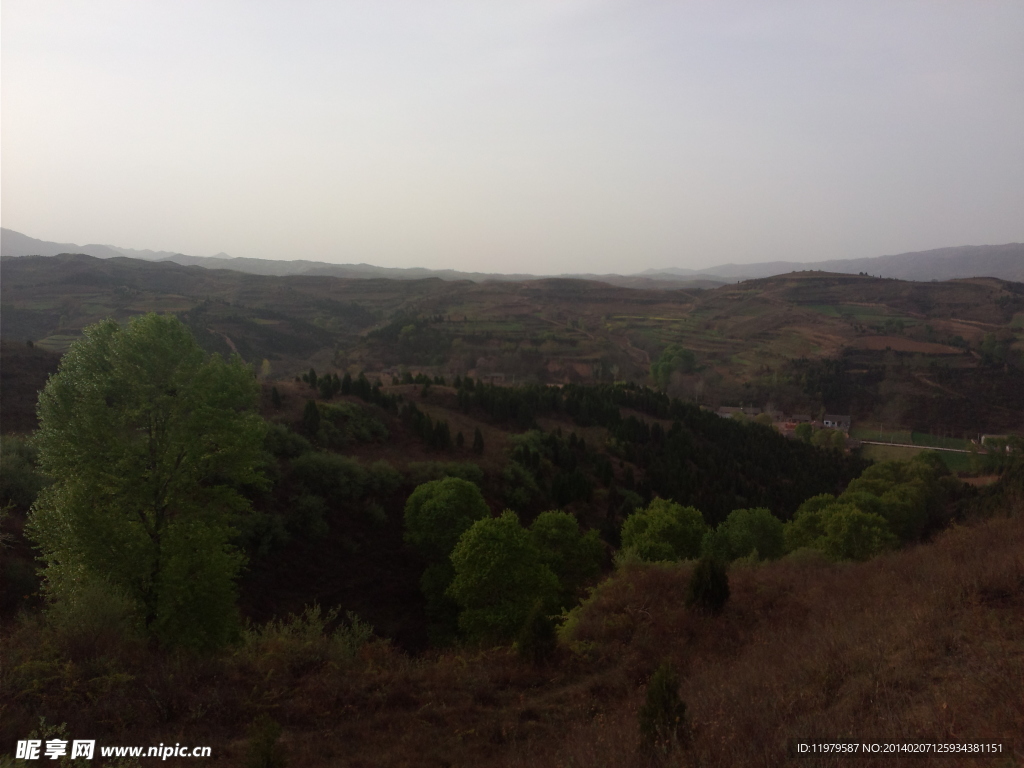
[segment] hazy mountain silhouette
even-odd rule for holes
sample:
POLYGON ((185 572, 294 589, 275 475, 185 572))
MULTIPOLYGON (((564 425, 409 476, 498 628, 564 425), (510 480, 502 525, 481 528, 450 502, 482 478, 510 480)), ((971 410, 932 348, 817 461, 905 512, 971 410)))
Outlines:
POLYGON ((858 274, 863 272, 873 276, 919 281, 980 277, 995 277, 1007 280, 1024 281, 1024 243, 1011 243, 1003 245, 961 246, 867 258, 822 261, 808 263, 779 261, 740 265, 728 264, 700 270, 677 268, 651 269, 639 274, 656 279, 663 275, 674 277, 712 276, 719 279, 737 280, 762 278, 796 271, 817 270, 839 273, 858 274))
MULTIPOLYGON (((870 275, 917 281, 940 280, 974 277, 991 277, 1024 282, 1024 243, 1000 245, 962 246, 868 258, 823 261, 809 263, 777 261, 743 265, 729 264, 697 270, 674 267, 651 269, 632 275, 577 273, 556 276, 595 280, 624 287, 709 288, 722 284, 798 271, 815 270, 853 274, 866 273, 870 275)), ((469 272, 420 268, 388 268, 364 264, 338 264, 306 260, 276 260, 239 257, 234 258, 222 253, 207 257, 160 251, 127 249, 109 245, 45 242, 5 228, 0 231, 0 244, 3 256, 52 255, 63 253, 82 253, 100 258, 123 256, 151 261, 165 261, 214 269, 227 269, 254 274, 276 276, 299 275, 364 278, 469 280, 480 282, 489 280, 514 281, 537 279, 536 275, 469 272)))
POLYGON ((130 249, 109 245, 95 244, 80 245, 72 243, 60 243, 40 240, 3 227, 0 231, 0 255, 9 256, 23 256, 30 255, 53 256, 62 253, 82 253, 99 258, 109 258, 123 256, 151 261, 166 260, 183 255, 174 252, 130 249))

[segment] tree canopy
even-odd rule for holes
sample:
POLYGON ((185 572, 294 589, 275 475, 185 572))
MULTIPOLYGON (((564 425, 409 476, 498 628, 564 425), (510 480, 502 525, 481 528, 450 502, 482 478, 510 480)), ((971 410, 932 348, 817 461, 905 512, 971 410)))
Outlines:
POLYGON ((559 588, 557 576, 542 561, 541 553, 527 530, 522 527, 515 513, 506 510, 501 517, 478 520, 463 534, 451 555, 455 575, 447 592, 463 608, 458 619, 460 628, 471 637, 498 641, 512 639, 519 633, 534 607, 539 604, 550 610, 554 608, 559 588))
POLYGON ((599 574, 604 554, 604 548, 595 529, 582 533, 576 518, 566 512, 554 510, 542 513, 534 520, 529 529, 530 536, 540 555, 542 562, 550 568, 560 583, 562 606, 566 607, 573 603, 580 589, 586 582, 599 574))
POLYGON ((63 358, 58 373, 51 377, 39 400, 39 466, 55 483, 41 493, 32 510, 28 530, 43 552, 46 587, 53 600, 74 601, 81 588, 100 588, 129 599, 149 632, 167 643, 211 648, 227 641, 234 629, 234 582, 244 558, 231 543, 233 516, 249 508, 241 489, 262 484, 261 466, 264 423, 255 412, 259 384, 240 358, 207 357, 183 324, 175 318, 151 314, 132 320, 125 328, 111 319, 89 327, 63 358))
POLYGON ((467 480, 450 476, 420 484, 408 498, 405 507, 405 541, 423 557, 427 566, 419 583, 426 600, 426 611, 430 624, 428 631, 435 644, 445 644, 452 641, 457 633, 458 606, 447 592, 455 574, 449 557, 463 533, 477 521, 490 516, 490 511, 477 485, 467 480))
POLYGON ((941 460, 933 454, 921 453, 909 462, 881 462, 870 467, 837 497, 827 494, 815 496, 805 501, 785 528, 786 547, 791 550, 802 547, 817 549, 835 559, 865 560, 898 545, 919 539, 928 527, 940 522, 953 482, 941 460))
POLYGON ((763 508, 733 510, 717 528, 706 536, 703 546, 705 553, 725 561, 755 555, 761 559, 774 559, 782 556, 785 552, 784 529, 782 521, 773 515, 770 510, 763 508))
POLYGON ((637 510, 627 518, 622 527, 622 548, 633 549, 641 559, 651 561, 674 561, 699 557, 702 541, 708 529, 700 510, 662 499, 654 499, 647 508, 637 510))
POLYGON ((475 484, 457 477, 447 477, 419 485, 408 498, 405 507, 405 540, 427 560, 431 562, 446 560, 461 536, 474 522, 491 514, 481 492, 475 484))

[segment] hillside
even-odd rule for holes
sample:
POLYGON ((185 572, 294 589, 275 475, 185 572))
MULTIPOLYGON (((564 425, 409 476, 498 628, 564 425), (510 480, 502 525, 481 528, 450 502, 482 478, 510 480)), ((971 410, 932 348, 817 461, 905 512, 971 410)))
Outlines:
MULTIPOLYGON (((618 571, 580 610, 565 644, 550 662, 535 667, 505 648, 473 649, 410 656, 380 641, 333 651, 315 620, 293 634, 269 633, 221 656, 187 664, 129 640, 97 624, 52 630, 32 621, 5 628, 4 690, 13 694, 0 703, 0 739, 6 745, 30 732, 39 713, 103 744, 178 742, 211 745, 218 764, 244 766, 261 732, 252 725, 263 714, 284 726, 279 742, 291 766, 465 766, 628 768, 654 764, 641 745, 638 715, 650 676, 663 659, 673 662, 681 673, 687 740, 670 757, 712 768, 787 765, 787 741, 793 738, 1000 743, 1001 757, 903 758, 901 766, 1017 765, 1022 759, 1024 596, 1024 527, 1019 506, 1013 516, 949 530, 932 543, 858 564, 833 564, 809 557, 732 568, 730 602, 719 617, 696 616, 679 605, 691 565, 634 565, 618 571), (69 652, 75 663, 60 663, 69 652)), ((860 758, 857 766, 891 766, 892 758, 860 758)))
POLYGON ((771 404, 787 412, 850 412, 859 420, 959 437, 1023 429, 1024 397, 1014 382, 1020 373, 1024 319, 1024 285, 989 278, 925 283, 805 271, 708 290, 627 289, 593 281, 561 279, 475 283, 438 280, 366 280, 311 276, 275 277, 127 259, 64 255, 51 258, 5 258, 2 262, 2 337, 62 352, 84 326, 110 315, 121 318, 148 311, 174 312, 185 320, 207 350, 239 353, 255 365, 267 360, 272 376, 290 376, 310 368, 395 373, 405 369, 449 376, 470 374, 496 381, 552 383, 627 380, 649 383, 651 368, 672 346, 689 350, 693 360, 668 372, 662 384, 670 393, 706 405, 771 404))

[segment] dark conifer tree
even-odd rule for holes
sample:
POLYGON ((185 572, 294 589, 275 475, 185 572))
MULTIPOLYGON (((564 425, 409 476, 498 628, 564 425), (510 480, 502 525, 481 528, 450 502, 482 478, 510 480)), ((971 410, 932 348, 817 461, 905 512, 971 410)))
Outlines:
POLYGON ((319 408, 314 400, 307 400, 303 415, 303 428, 310 437, 314 437, 319 430, 320 418, 319 408))

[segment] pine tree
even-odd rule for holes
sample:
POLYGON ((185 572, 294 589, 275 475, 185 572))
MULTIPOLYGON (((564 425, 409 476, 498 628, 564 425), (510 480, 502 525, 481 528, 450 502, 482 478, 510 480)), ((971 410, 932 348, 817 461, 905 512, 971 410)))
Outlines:
POLYGON ((728 600, 730 593, 725 565, 719 560, 710 556, 704 556, 697 564, 690 579, 686 601, 686 605, 708 614, 714 615, 720 613, 728 600))
POLYGON ((473 451, 478 454, 482 454, 484 450, 484 442, 482 434, 478 426, 476 427, 474 432, 473 451))
POLYGON ((319 408, 314 400, 307 400, 303 415, 303 426, 305 430, 310 437, 315 437, 319 430, 320 418, 319 408))

